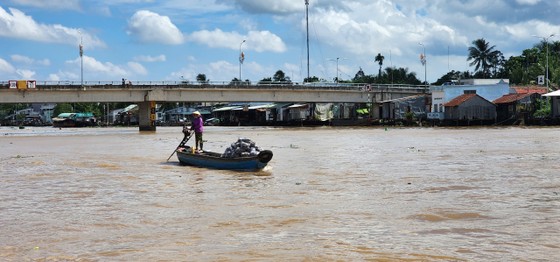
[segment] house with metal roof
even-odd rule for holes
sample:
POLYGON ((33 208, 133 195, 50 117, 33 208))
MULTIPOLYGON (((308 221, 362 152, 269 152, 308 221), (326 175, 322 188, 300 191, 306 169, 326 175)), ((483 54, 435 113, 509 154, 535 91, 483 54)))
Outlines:
POLYGON ((560 90, 557 90, 543 95, 543 96, 552 98, 551 99, 551 117, 557 120, 559 120, 560 118, 560 90))
POLYGON ((428 95, 415 95, 406 97, 388 100, 380 101, 381 113, 381 118, 385 120, 404 120, 407 118, 407 114, 413 114, 415 118, 420 119, 426 119, 426 104, 428 99, 428 95))
POLYGON ((503 124, 513 124, 517 122, 521 123, 525 123, 531 115, 532 116, 536 109, 536 100, 542 96, 538 93, 534 92, 532 93, 521 93, 507 94, 493 101, 493 102, 497 107, 497 119, 498 123, 503 124))
POLYGON ((506 94, 515 93, 515 90, 511 89, 509 85, 509 81, 506 79, 488 79, 483 81, 482 79, 477 79, 472 81, 466 80, 462 80, 460 84, 436 86, 429 87, 432 94, 432 99, 431 108, 428 114, 428 119, 439 120, 444 120, 447 114, 445 114, 445 104, 458 97, 464 94, 476 94, 486 100, 491 101, 501 97, 506 94))
POLYGON ((444 108, 445 120, 449 120, 469 123, 472 121, 476 121, 487 122, 496 120, 496 105, 481 96, 477 94, 463 94, 444 104, 444 108))

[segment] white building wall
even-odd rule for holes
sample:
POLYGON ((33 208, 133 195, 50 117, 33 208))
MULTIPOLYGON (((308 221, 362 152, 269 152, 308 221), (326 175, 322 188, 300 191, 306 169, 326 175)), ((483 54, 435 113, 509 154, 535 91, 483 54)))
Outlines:
MULTIPOLYGON (((511 93, 508 81, 500 80, 497 84, 495 79, 487 79, 494 84, 484 84, 462 85, 455 85, 435 86, 431 88, 432 96, 432 109, 428 116, 429 119, 443 119, 444 113, 443 115, 444 109, 442 108, 444 104, 461 95, 465 94, 465 91, 473 91, 480 96, 489 101, 492 101, 505 95, 511 93), (435 112, 437 106, 437 112, 435 112)), ((483 79, 474 79, 473 83, 484 83, 483 79)))

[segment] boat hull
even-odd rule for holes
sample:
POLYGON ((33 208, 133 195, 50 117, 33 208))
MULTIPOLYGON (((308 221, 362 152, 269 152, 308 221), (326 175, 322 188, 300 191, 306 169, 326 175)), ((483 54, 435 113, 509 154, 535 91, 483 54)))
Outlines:
POLYGON ((190 147, 177 149, 177 156, 180 163, 185 165, 217 169, 245 171, 256 171, 264 168, 272 158, 273 153, 269 150, 262 151, 256 156, 229 158, 221 157, 221 154, 212 152, 193 153, 190 147))

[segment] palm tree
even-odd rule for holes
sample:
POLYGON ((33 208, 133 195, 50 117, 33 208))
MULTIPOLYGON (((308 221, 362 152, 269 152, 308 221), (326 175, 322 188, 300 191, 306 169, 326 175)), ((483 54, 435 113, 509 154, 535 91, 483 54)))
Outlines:
POLYGON ((498 64, 499 58, 502 53, 499 51, 494 49, 496 46, 491 46, 485 39, 481 38, 473 41, 472 46, 468 48, 469 53, 467 61, 473 61, 468 65, 475 66, 475 71, 480 72, 483 77, 490 77, 491 73, 491 68, 495 68, 498 64))
POLYGON ((378 62, 379 66, 379 72, 378 77, 381 77, 381 73, 384 57, 384 56, 379 53, 378 54, 377 56, 376 56, 374 61, 377 62, 378 62))

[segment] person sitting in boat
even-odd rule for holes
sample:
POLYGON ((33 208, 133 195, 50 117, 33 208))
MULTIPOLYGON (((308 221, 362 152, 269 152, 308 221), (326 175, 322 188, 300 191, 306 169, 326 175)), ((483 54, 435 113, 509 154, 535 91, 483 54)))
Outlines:
POLYGON ((199 111, 195 111, 192 113, 193 117, 191 129, 195 132, 195 147, 198 151, 202 151, 203 149, 203 120, 199 111))

